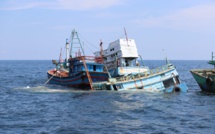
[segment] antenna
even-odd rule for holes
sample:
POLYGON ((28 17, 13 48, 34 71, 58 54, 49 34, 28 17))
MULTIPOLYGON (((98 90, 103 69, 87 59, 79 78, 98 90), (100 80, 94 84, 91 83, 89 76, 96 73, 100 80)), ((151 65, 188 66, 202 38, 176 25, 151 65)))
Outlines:
POLYGON ((161 50, 163 51, 166 63, 166 64, 170 64, 169 63, 166 53, 164 49, 161 50))
POLYGON ((129 47, 128 40, 127 33, 125 27, 124 28, 125 35, 126 37, 127 44, 129 47))
POLYGON ((144 66, 144 63, 141 55, 138 56, 141 58, 142 66, 144 66))
POLYGON ((100 54, 103 59, 103 49, 102 45, 103 43, 101 39, 100 40, 100 54))

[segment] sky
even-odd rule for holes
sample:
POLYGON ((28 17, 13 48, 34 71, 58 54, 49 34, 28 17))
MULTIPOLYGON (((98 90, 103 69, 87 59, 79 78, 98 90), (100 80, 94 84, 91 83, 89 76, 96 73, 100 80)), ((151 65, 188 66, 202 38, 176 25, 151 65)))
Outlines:
MULTIPOLYGON (((93 55, 94 51, 99 51, 99 44, 101 39, 103 42, 103 49, 107 48, 108 44, 120 38, 125 38, 124 27, 126 30, 128 38, 134 39, 137 45, 138 52, 144 60, 162 60, 167 56, 169 60, 207 60, 211 59, 211 52, 215 50, 215 0, 101 0, 15 0, 0 0, 0 60, 47 60, 58 59, 61 48, 65 48, 66 39, 69 39, 73 28, 77 31, 81 40, 84 44, 85 55, 93 55)), ((63 49, 63 56, 66 54, 63 49)))

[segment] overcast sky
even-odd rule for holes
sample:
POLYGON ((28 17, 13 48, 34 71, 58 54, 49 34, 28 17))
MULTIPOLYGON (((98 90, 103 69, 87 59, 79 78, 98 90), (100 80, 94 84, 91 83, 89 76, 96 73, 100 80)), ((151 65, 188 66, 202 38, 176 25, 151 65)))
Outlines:
POLYGON ((160 60, 164 59, 164 54, 163 49, 170 60, 207 60, 211 59, 211 52, 215 50, 215 0, 0 0, 0 60, 41 60, 58 59, 61 48, 64 48, 66 39, 70 36, 72 30, 76 29, 80 35, 82 42, 84 42, 86 55, 93 55, 93 52, 98 51, 100 39, 104 42, 103 49, 107 48, 108 44, 120 38, 125 38, 124 27, 126 28, 128 38, 134 39, 137 45, 139 54, 141 54, 143 59, 148 60, 160 60))

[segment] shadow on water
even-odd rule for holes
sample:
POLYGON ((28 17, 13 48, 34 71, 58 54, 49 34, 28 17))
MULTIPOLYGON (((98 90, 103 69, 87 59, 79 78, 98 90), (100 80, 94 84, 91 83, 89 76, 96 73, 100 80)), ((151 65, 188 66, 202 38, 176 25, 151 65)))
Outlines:
POLYGON ((195 92, 197 95, 204 96, 211 96, 211 97, 215 96, 215 92, 210 92, 202 91, 199 91, 195 92))

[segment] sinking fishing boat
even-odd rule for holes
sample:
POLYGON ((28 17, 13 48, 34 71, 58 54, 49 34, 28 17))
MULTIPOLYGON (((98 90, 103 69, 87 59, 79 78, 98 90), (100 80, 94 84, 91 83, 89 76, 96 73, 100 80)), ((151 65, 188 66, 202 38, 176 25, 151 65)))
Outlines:
POLYGON ((108 75, 106 71, 105 73, 103 69, 104 68, 103 59, 98 57, 92 56, 85 56, 84 50, 79 38, 78 33, 74 30, 73 29, 71 36, 71 40, 70 41, 66 40, 66 57, 64 61, 61 60, 60 59, 58 63, 56 60, 51 61, 55 64, 55 68, 47 72, 48 77, 48 81, 46 83, 72 87, 77 87, 83 89, 92 89, 93 91, 92 83, 94 82, 105 81, 108 79, 108 75))
POLYGON ((209 62, 208 60, 208 64, 210 64, 214 66, 214 68, 212 69, 194 69, 190 70, 191 73, 198 84, 202 91, 213 92, 215 92, 215 60, 212 59, 215 57, 213 54, 213 51, 212 53, 212 58, 209 62))
POLYGON ((105 66, 106 67, 110 77, 109 77, 108 81, 100 82, 94 82, 93 85, 94 89, 101 90, 101 89, 112 90, 127 90, 136 89, 150 91, 179 92, 187 92, 188 90, 186 84, 181 82, 179 78, 179 74, 174 66, 168 62, 165 66, 159 67, 155 69, 151 69, 143 64, 141 56, 138 53, 136 45, 134 39, 128 39, 126 35, 126 39, 121 38, 109 44, 108 48, 105 50, 101 49, 100 51, 94 53, 96 57, 103 57, 105 66), (138 60, 139 56, 142 63, 140 64, 138 60))

